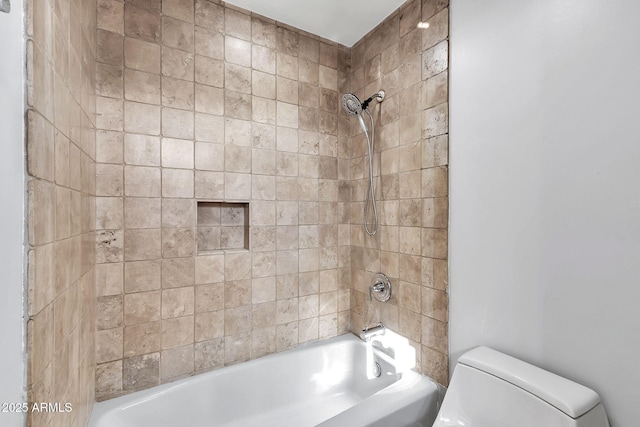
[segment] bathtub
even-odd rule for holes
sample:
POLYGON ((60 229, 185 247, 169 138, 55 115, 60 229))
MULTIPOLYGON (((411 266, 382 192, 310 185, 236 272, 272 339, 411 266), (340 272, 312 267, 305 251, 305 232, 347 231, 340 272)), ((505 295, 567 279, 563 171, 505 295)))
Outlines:
POLYGON ((314 426, 331 427, 386 426, 398 427, 405 426, 428 427, 434 422, 445 390, 430 379, 411 370, 399 373, 385 353, 373 348, 350 333, 322 341, 302 345, 294 349, 195 376, 182 380, 95 404, 88 427, 173 427, 177 426, 206 427, 297 427, 314 426))

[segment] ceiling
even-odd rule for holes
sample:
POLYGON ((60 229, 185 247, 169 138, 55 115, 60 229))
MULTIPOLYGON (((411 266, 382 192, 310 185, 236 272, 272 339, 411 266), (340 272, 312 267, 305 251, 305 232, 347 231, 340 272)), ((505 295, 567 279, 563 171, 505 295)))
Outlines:
POLYGON ((311 33, 350 47, 375 27, 394 11, 403 4, 405 0, 227 0, 226 2, 240 7, 311 33))

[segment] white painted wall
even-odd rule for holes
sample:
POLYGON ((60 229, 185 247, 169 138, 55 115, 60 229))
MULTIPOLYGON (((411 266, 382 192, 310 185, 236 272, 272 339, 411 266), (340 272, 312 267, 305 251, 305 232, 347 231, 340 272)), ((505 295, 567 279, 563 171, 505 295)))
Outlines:
MULTIPOLYGON (((24 361, 23 286, 24 250, 23 245, 24 223, 24 184, 23 89, 23 10, 22 0, 11 0, 11 10, 10 14, 0 13, 0 218, 0 403, 17 403, 26 402, 24 387, 25 368, 24 361)), ((0 413, 0 425, 10 427, 25 425, 25 418, 19 413, 0 413)))
POLYGON ((479 1, 451 0, 450 127, 450 346, 452 367, 461 353, 479 344, 492 346, 594 388, 602 397, 614 427, 638 426, 640 414, 640 158, 640 3, 636 0, 489 0, 479 1))

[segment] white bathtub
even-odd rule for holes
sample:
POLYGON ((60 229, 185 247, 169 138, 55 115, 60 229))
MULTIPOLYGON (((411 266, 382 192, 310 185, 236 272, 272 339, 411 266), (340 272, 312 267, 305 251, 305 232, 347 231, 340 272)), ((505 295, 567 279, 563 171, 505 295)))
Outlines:
POLYGON ((172 383, 95 404, 88 427, 175 427, 179 426, 200 427, 299 427, 312 426, 335 427, 380 426, 398 427, 405 426, 425 427, 431 426, 438 412, 444 389, 428 378, 411 371, 396 373, 394 367, 384 360, 384 356, 353 335, 348 334, 333 338, 300 346, 295 349, 206 373, 172 383), (378 377, 373 376, 372 366, 377 360, 383 373, 378 377))

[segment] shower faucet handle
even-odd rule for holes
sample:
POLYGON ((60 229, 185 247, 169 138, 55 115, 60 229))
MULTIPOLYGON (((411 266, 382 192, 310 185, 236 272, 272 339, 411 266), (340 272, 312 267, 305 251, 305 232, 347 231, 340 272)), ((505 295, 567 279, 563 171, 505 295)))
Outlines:
POLYGON ((391 283, 388 277, 382 273, 378 273, 374 276, 373 283, 369 288, 369 301, 371 302, 373 298, 374 293, 377 300, 381 302, 385 302, 389 300, 391 295, 392 288, 391 287, 391 283))

